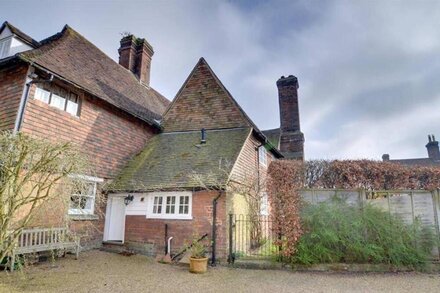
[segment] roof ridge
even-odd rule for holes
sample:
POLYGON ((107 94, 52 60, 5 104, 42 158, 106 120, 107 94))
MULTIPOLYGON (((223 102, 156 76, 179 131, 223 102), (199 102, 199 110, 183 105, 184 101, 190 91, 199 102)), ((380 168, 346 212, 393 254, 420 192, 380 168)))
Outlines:
MULTIPOLYGON (((249 130, 253 128, 251 127, 233 127, 231 128, 224 128, 208 129, 204 129, 208 132, 229 131, 235 131, 249 129, 249 130)), ((179 131, 165 132, 159 133, 162 134, 183 134, 187 133, 200 132, 200 130, 182 130, 184 131, 179 131)))

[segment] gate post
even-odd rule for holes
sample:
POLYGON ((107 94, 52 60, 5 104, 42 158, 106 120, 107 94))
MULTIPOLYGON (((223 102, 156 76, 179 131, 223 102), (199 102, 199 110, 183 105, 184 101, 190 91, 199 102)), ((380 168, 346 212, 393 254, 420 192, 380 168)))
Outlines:
POLYGON ((233 249, 233 244, 232 246, 233 238, 233 214, 229 214, 229 250, 228 259, 228 263, 231 264, 234 262, 233 249))

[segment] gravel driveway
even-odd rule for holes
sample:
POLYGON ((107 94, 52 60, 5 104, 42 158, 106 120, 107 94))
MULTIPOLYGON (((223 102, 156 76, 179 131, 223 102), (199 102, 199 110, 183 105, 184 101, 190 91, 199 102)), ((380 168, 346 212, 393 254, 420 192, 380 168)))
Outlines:
POLYGON ((80 254, 80 259, 76 261, 70 255, 54 264, 47 262, 27 269, 25 273, 21 272, 8 273, 0 271, 0 292, 150 292, 440 292, 440 274, 433 275, 414 273, 386 274, 345 274, 323 273, 298 273, 283 271, 233 269, 224 267, 211 268, 208 273, 201 275, 190 274, 185 267, 175 266, 155 263, 152 259, 137 255, 129 257, 100 251, 92 251, 80 254))

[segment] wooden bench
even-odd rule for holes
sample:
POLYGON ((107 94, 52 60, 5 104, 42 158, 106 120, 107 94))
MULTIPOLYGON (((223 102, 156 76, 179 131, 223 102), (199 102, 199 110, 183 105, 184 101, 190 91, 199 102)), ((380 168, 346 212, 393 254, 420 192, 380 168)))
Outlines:
POLYGON ((47 251, 60 250, 72 252, 75 254, 75 259, 78 259, 79 251, 80 250, 79 239, 71 234, 69 230, 65 228, 39 228, 37 229, 27 229, 23 230, 11 255, 10 270, 14 270, 15 259, 16 255, 33 253, 47 251))

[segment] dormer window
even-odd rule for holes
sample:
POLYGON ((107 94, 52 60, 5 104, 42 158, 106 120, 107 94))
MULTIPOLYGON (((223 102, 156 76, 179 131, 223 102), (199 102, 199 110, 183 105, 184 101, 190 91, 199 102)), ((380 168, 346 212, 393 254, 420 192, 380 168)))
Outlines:
POLYGON ((0 28, 0 59, 1 59, 15 55, 17 53, 29 50, 33 48, 23 35, 17 34, 16 31, 10 29, 10 25, 8 24, 0 28))
POLYGON ((34 98, 60 110, 64 111, 74 116, 79 116, 79 98, 77 94, 66 90, 60 87, 55 85, 47 86, 37 85, 35 92, 34 98))

